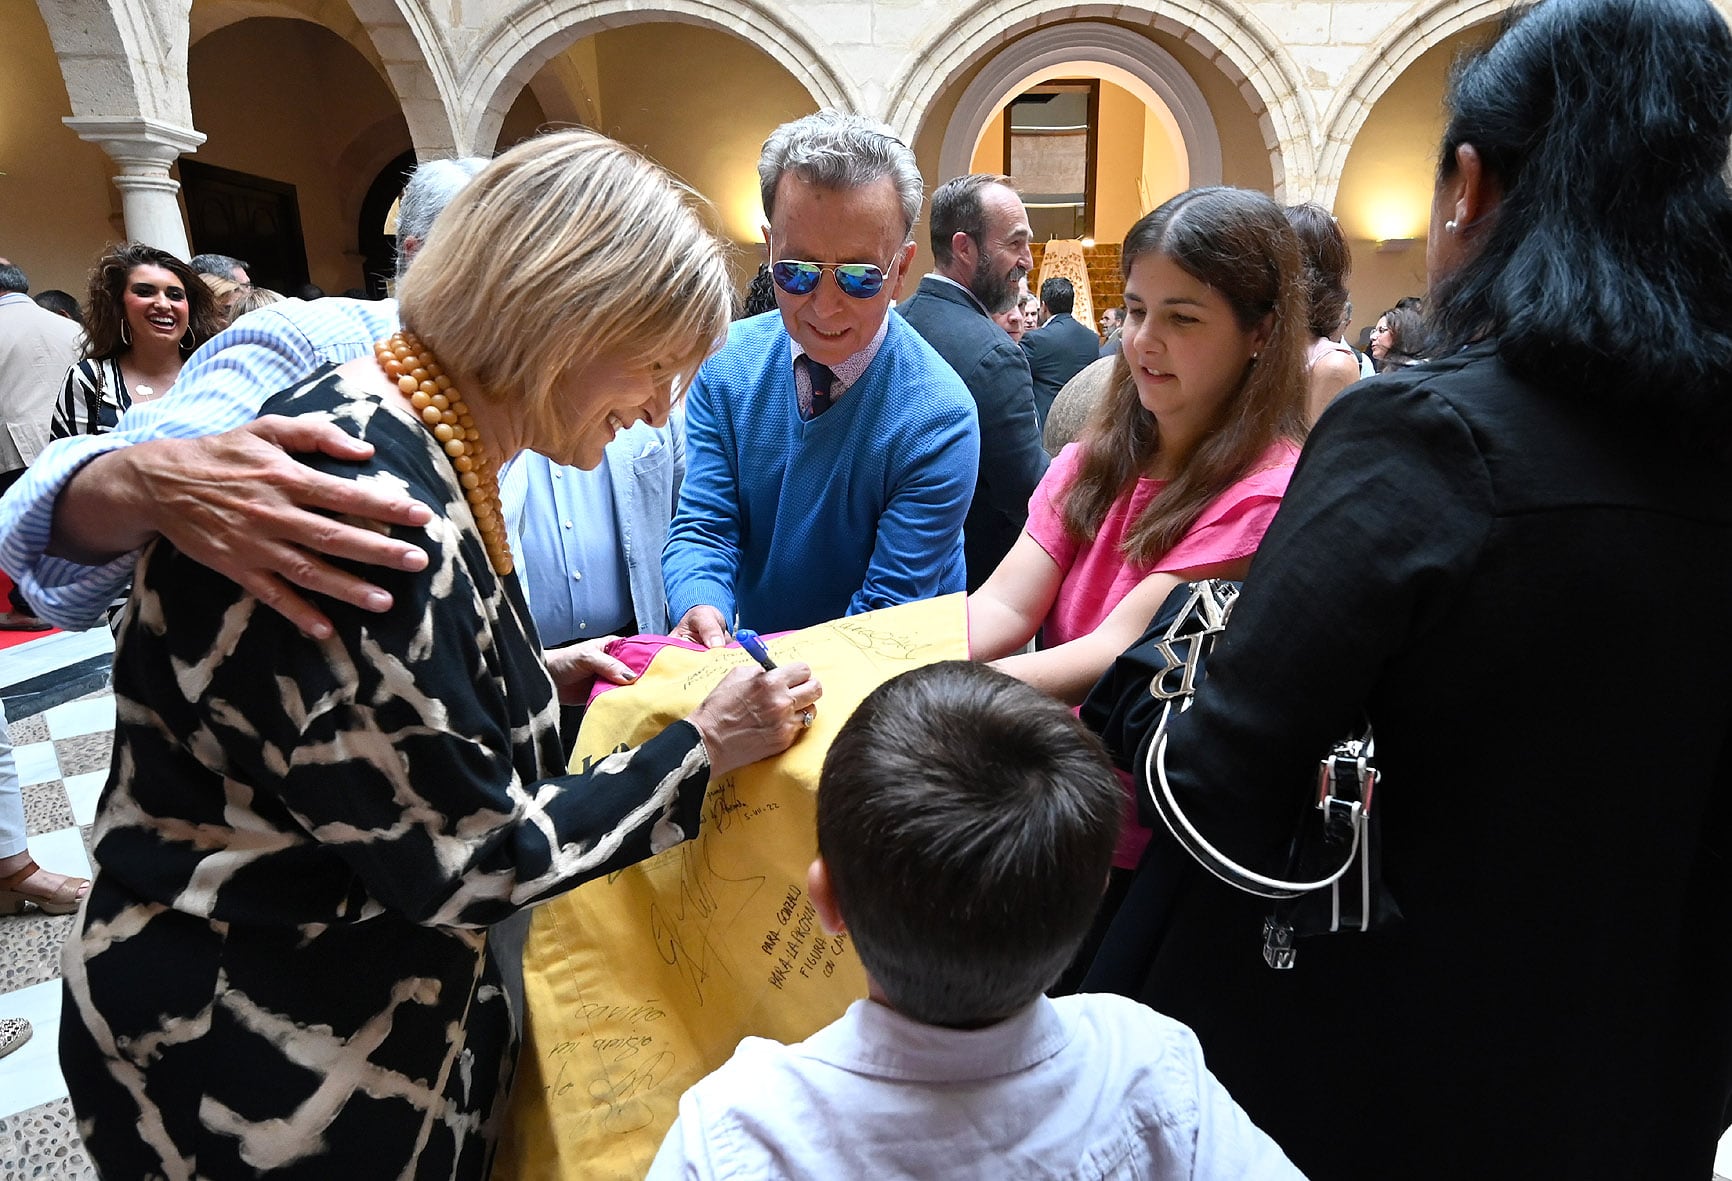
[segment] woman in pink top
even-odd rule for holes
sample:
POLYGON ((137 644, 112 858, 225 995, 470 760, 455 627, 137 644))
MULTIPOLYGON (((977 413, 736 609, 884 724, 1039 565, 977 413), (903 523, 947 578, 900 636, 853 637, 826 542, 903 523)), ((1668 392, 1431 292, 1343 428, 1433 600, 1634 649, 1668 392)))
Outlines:
MULTIPOLYGON (((1060 452, 1032 498, 1027 528, 1000 566, 968 601, 971 653, 1073 705, 1079 702, 1116 656, 1140 636, 1170 589, 1202 576, 1242 578, 1284 491, 1305 430, 1307 328, 1297 239, 1278 205, 1262 193, 1207 187, 1176 196, 1132 227, 1123 246, 1126 319, 1111 385, 1078 441, 1060 452), (1019 652, 1039 631, 1044 632, 1041 651, 1019 652)), ((1133 867, 1149 834, 1137 825, 1121 844, 1116 864, 1133 867)))

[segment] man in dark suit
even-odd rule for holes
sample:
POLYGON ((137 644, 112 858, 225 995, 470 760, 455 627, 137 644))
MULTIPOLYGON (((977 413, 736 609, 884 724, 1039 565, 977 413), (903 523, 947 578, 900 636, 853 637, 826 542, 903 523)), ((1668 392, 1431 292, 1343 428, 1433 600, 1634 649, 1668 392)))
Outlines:
POLYGON ((1041 284, 1042 326, 1026 335, 1022 343, 1032 375, 1036 411, 1043 429, 1047 414, 1060 389, 1073 377, 1100 356, 1101 341, 1095 332, 1073 318, 1074 288, 1068 279, 1052 278, 1041 284))
POLYGON ((1029 367, 1015 341, 989 316, 1010 308, 1030 267, 1030 228, 1019 196, 1005 175, 975 174, 952 179, 933 193, 930 222, 931 245, 937 269, 923 278, 914 296, 898 305, 897 311, 961 377, 977 404, 980 432, 980 462, 974 497, 963 529, 969 591, 982 584, 1014 544, 1026 521, 1028 501, 1047 465, 1036 420, 1029 367))

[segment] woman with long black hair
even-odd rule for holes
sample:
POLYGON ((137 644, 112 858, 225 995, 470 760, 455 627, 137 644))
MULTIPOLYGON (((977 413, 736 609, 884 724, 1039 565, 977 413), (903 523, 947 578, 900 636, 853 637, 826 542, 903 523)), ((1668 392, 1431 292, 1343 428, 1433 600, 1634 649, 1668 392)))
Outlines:
MULTIPOLYGON (((1732 32, 1707 0, 1549 0, 1528 10, 1452 78, 1428 243, 1431 361, 1365 381, 1341 396, 1317 422, 1192 709, 1171 725, 1167 777, 1192 822, 1227 856, 1274 874, 1315 793, 1317 757, 1367 715, 1377 734, 1384 879, 1406 918, 1390 931, 1303 939, 1291 971, 1269 971, 1258 955, 1266 904, 1194 871, 1170 913, 1142 996, 1197 1030, 1212 1069, 1303 1170, 1315 1178, 1707 1178, 1732 1094, 1732 540, 1732 205, 1725 174, 1732 131, 1732 32)), ((1149 857, 1185 857, 1167 843, 1149 857)))

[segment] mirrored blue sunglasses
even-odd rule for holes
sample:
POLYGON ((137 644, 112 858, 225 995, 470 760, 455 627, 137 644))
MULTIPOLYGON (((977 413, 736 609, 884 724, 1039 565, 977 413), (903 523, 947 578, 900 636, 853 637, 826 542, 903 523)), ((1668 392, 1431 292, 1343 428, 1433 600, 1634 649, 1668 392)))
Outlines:
POLYGON ((771 274, 777 286, 790 295, 801 296, 811 293, 817 287, 824 271, 831 271, 839 288, 846 294, 854 298, 867 299, 879 294, 886 281, 886 274, 878 265, 863 263, 847 263, 825 264, 795 260, 780 260, 771 264, 771 274))

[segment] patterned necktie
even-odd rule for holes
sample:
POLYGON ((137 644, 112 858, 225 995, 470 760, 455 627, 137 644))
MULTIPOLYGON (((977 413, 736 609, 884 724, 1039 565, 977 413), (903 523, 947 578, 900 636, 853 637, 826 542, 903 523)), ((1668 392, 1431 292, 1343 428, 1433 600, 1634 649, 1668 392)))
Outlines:
POLYGON ((835 379, 835 374, 830 368, 803 355, 801 361, 805 366, 812 390, 811 417, 815 418, 830 408, 832 404, 831 392, 835 379))

